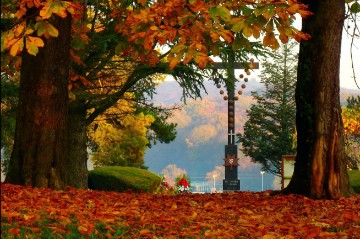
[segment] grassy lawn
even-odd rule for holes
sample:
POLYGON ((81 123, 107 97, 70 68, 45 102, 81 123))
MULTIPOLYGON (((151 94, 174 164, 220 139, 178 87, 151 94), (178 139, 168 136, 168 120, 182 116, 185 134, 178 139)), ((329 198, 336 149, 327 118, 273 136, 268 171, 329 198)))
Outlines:
POLYGON ((360 170, 349 170, 348 172, 350 180, 350 183, 354 190, 357 194, 360 194, 360 170))

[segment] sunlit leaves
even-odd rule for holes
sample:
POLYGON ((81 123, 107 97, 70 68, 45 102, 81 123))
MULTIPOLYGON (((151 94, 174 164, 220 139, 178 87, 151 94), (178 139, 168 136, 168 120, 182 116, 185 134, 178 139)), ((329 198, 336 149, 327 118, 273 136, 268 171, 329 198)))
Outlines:
MULTIPOLYGON (((159 60, 154 51, 155 47, 169 44, 170 48, 179 45, 187 46, 182 52, 172 51, 168 58, 170 67, 173 68, 181 62, 186 64, 193 60, 203 69, 210 61, 210 54, 217 55, 221 46, 230 45, 235 49, 248 46, 249 41, 241 38, 252 38, 261 39, 264 45, 276 50, 279 45, 279 39, 283 43, 287 42, 289 38, 294 38, 298 41, 309 38, 308 36, 292 27, 289 20, 299 13, 303 18, 310 14, 304 5, 296 1, 286 1, 276 2, 268 0, 264 1, 210 1, 194 0, 190 1, 180 0, 164 2, 160 1, 148 2, 139 0, 137 5, 120 8, 111 5, 111 16, 117 19, 118 24, 115 29, 129 41, 125 44, 119 44, 116 50, 117 53, 130 55, 133 59, 155 66, 159 60), (274 23, 279 34, 275 32, 274 23), (242 35, 235 39, 238 34, 242 35)), ((63 18, 69 13, 73 15, 73 19, 79 19, 82 11, 81 7, 72 2, 51 0, 41 2, 37 0, 22 0, 15 15, 20 19, 24 18, 27 13, 28 9, 35 8, 39 9, 39 15, 34 19, 33 23, 24 25, 12 30, 16 36, 23 28, 36 30, 37 35, 43 37, 57 37, 59 33, 57 29, 47 21, 54 15, 63 18)), ((72 44, 74 50, 81 50, 89 40, 84 32, 78 27, 74 27, 75 31, 84 33, 73 34, 75 39, 72 44)), ((3 49, 10 49, 9 40, 2 42, 3 49)), ((32 53, 37 52, 32 49, 32 53)), ((17 51, 13 50, 13 54, 17 51)))
POLYGON ((183 51, 172 51, 168 58, 171 69, 181 62, 187 63, 193 60, 198 64, 200 68, 204 68, 210 60, 204 60, 205 54, 209 58, 209 54, 218 54, 220 46, 233 45, 233 49, 239 49, 244 46, 248 47, 248 40, 234 37, 239 33, 245 38, 261 38, 265 46, 275 49, 279 48, 279 41, 286 43, 290 37, 299 41, 309 36, 291 26, 291 19, 295 19, 295 14, 299 13, 304 17, 310 14, 304 5, 296 1, 284 1, 278 2, 270 1, 237 1, 233 2, 199 1, 191 1, 179 0, 167 2, 154 2, 148 7, 133 7, 126 17, 126 23, 120 22, 116 28, 122 35, 128 37, 130 44, 134 46, 131 54, 138 57, 142 55, 141 51, 151 51, 155 46, 169 44, 173 47, 181 45, 186 46, 183 51))
POLYGON ((43 7, 41 10, 39 15, 44 19, 47 19, 51 17, 53 13, 57 15, 62 18, 64 18, 67 16, 66 9, 62 2, 52 1, 48 1, 43 7))
POLYGON ((41 20, 37 22, 34 27, 37 31, 37 35, 39 36, 43 36, 43 34, 46 38, 53 37, 57 37, 59 33, 58 34, 58 30, 52 25, 46 21, 43 21, 41 20))
POLYGON ((21 0, 18 6, 18 10, 14 13, 14 17, 25 20, 18 24, 13 27, 13 28, 2 34, 3 39, 2 40, 2 51, 9 51, 10 56, 14 56, 20 53, 25 45, 28 53, 35 56, 39 50, 38 48, 44 46, 44 42, 39 38, 43 36, 46 38, 57 37, 59 33, 57 29, 48 21, 54 15, 62 18, 66 17, 68 13, 72 14, 74 20, 79 19, 79 13, 81 16, 82 7, 71 2, 65 1, 49 0, 41 2, 40 0, 21 0), (32 19, 29 22, 28 10, 34 8, 39 9, 39 15, 31 15, 32 19), (38 37, 30 36, 35 30, 38 37), (24 44, 24 41, 29 44, 24 44))
POLYGON ((220 20, 220 19, 224 21, 229 21, 231 19, 231 15, 229 9, 223 6, 217 6, 219 7, 211 8, 209 11, 211 17, 215 22, 219 22, 220 20))
POLYGON ((12 45, 10 49, 10 55, 15 56, 21 52, 24 46, 24 43, 23 38, 19 38, 21 39, 16 39, 16 41, 12 45))
POLYGON ((43 39, 36 37, 27 36, 26 39, 26 48, 28 53, 32 55, 36 56, 39 50, 38 47, 43 47, 44 45, 43 39))

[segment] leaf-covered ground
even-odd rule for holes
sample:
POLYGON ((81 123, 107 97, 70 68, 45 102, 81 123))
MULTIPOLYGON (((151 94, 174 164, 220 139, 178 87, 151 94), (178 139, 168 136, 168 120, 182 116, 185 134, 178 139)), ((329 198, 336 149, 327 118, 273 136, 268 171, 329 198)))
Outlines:
POLYGON ((293 195, 285 196, 281 195, 271 196, 269 192, 258 193, 246 192, 222 194, 185 194, 176 196, 107 192, 69 189, 65 191, 55 191, 51 190, 17 186, 8 184, 1 184, 1 238, 13 238, 17 236, 21 238, 169 238, 319 238, 360 238, 360 196, 356 196, 334 200, 312 200, 302 196, 293 195))

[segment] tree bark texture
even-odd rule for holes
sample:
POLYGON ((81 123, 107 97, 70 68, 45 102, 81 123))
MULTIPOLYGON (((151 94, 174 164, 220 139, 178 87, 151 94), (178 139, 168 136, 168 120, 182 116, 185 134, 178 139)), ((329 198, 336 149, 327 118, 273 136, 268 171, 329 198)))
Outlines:
POLYGON ((302 2, 306 4, 314 14, 307 19, 303 19, 303 31, 312 35, 310 40, 301 42, 300 47, 296 94, 297 153, 294 174, 285 192, 302 194, 317 199, 325 198, 334 199, 344 196, 348 196, 352 191, 347 173, 343 132, 339 94, 339 72, 342 30, 344 19, 344 0, 321 0, 313 1, 307 0, 302 2))
POLYGON ((86 129, 87 131, 86 118, 86 106, 82 102, 74 101, 69 103, 69 109, 68 142, 68 162, 67 181, 68 185, 77 188, 88 188, 88 177, 87 160, 88 156, 87 151, 87 146, 86 144, 87 140, 86 129))
POLYGON ((70 16, 64 19, 54 16, 51 23, 59 30, 59 36, 45 40, 45 46, 39 49, 39 52, 36 57, 28 54, 24 51, 22 59, 19 104, 17 115, 17 121, 14 140, 14 146, 10 162, 9 172, 6 178, 5 182, 36 187, 47 187, 55 189, 62 189, 67 185, 66 180, 67 132, 68 92, 67 87, 69 74, 71 27, 71 20, 70 16))

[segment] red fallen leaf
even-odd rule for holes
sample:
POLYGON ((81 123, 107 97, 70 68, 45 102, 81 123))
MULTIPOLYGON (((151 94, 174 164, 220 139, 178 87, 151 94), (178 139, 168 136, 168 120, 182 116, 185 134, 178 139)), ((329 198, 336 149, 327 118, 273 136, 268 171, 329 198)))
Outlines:
POLYGON ((347 220, 350 221, 356 221, 360 219, 360 218, 357 214, 356 212, 352 211, 346 211, 342 213, 342 217, 347 220))
POLYGON ((20 229, 18 228, 9 228, 11 229, 7 230, 15 236, 19 236, 20 234, 20 229))
POLYGON ((306 233, 307 233, 305 237, 305 239, 312 239, 318 236, 322 230, 321 228, 317 227, 311 227, 313 228, 309 228, 306 233))

